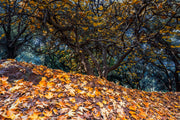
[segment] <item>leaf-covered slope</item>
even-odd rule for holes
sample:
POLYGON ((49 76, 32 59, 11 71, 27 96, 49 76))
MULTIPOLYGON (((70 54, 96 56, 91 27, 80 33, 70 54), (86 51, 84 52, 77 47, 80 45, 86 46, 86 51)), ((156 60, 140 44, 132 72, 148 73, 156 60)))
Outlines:
POLYGON ((18 62, 14 60, 1 60, 0 63, 0 115, 1 119, 5 118, 16 119, 45 119, 43 120, 52 119, 59 119, 66 120, 64 119, 84 120, 88 119, 121 120, 133 120, 137 119, 138 120, 142 119, 149 120, 159 120, 163 119, 165 120, 169 119, 174 120, 179 119, 179 114, 180 110, 179 101, 180 98, 179 93, 174 93, 170 92, 168 93, 148 92, 132 89, 125 88, 117 85, 104 79, 100 79, 96 77, 92 76, 77 74, 66 73, 60 70, 50 69, 44 66, 38 66, 28 63, 22 62, 18 62))

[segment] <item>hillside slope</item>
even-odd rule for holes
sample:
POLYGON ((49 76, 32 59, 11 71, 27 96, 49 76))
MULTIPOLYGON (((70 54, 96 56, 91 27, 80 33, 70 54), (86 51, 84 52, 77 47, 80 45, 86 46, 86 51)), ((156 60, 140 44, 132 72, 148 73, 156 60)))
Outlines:
POLYGON ((50 119, 57 120, 55 119, 64 120, 68 119, 79 120, 92 120, 96 119, 113 120, 175 120, 180 119, 180 100, 180 94, 170 92, 166 93, 152 92, 147 92, 134 89, 130 89, 119 86, 115 84, 104 79, 100 79, 96 77, 92 76, 77 74, 66 73, 60 70, 50 69, 44 66, 39 66, 28 63, 22 62, 16 62, 18 61, 7 59, 9 60, 1 60, 0 63, 0 118, 3 119, 7 118, 14 119, 41 119, 46 120, 50 119))

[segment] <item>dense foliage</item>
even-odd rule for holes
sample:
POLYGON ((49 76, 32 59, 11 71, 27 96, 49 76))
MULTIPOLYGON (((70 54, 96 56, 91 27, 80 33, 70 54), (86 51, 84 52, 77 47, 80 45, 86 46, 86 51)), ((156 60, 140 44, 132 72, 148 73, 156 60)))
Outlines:
POLYGON ((104 78, 108 78, 113 81, 117 82, 118 81, 133 88, 146 89, 143 87, 152 82, 152 78, 156 83, 161 84, 161 88, 168 91, 180 91, 180 60, 179 53, 180 41, 178 43, 180 26, 179 24, 180 12, 180 5, 177 0, 96 0, 1 0, 0 3, 0 36, 1 34, 0 44, 3 51, 2 58, 16 58, 19 53, 28 47, 33 49, 36 53, 45 55, 44 64, 53 68, 62 68, 67 71, 74 71, 90 75, 95 75, 104 78), (146 85, 143 83, 146 81, 146 85))

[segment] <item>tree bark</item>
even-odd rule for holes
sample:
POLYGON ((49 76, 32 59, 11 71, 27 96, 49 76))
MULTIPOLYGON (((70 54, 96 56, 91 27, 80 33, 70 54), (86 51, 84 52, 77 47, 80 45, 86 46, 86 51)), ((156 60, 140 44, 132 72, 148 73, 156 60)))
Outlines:
POLYGON ((174 76, 175 77, 176 89, 177 92, 180 92, 180 80, 179 79, 180 77, 178 72, 180 71, 180 64, 178 64, 177 66, 176 64, 174 76))
POLYGON ((7 47, 7 57, 5 58, 8 58, 15 59, 17 55, 16 52, 17 51, 15 47, 7 47))
POLYGON ((89 62, 83 53, 80 53, 81 62, 83 66, 86 73, 86 74, 90 75, 94 75, 93 68, 92 70, 91 66, 89 62))

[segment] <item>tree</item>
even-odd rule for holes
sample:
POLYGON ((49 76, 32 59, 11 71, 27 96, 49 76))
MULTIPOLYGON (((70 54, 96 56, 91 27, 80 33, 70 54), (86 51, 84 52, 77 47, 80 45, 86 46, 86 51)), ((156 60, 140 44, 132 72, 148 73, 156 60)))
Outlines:
POLYGON ((0 9, 1 7, 0 14, 1 14, 0 19, 0 36, 1 34, 0 41, 0 47, 4 50, 6 54, 4 54, 3 58, 15 58, 18 54, 19 49, 28 41, 31 40, 32 36, 32 34, 29 30, 28 32, 29 22, 27 16, 17 14, 25 10, 23 9, 21 9, 17 1, 10 1, 6 0, 0 2, 0 9))
MULTIPOLYGON (((87 74, 94 75, 107 78, 108 74, 123 65, 128 65, 132 66, 130 60, 136 62, 140 60, 144 57, 141 53, 141 51, 148 50, 150 54, 144 58, 149 60, 146 62, 153 62, 153 60, 157 61, 157 57, 163 58, 167 53, 172 57, 176 67, 176 72, 179 71, 178 54, 174 54, 174 51, 170 45, 171 43, 166 44, 169 37, 166 40, 162 37, 167 37, 170 31, 178 30, 179 15, 178 13, 180 6, 175 0, 168 1, 168 0, 163 1, 159 0, 146 1, 132 0, 128 0, 120 2, 119 1, 81 0, 68 0, 64 1, 56 0, 46 0, 41 1, 37 0, 26 1, 27 0, 17 3, 26 10, 17 14, 29 16, 28 17, 31 22, 30 27, 32 31, 42 28, 44 33, 49 35, 54 39, 49 39, 48 46, 51 48, 57 48, 62 44, 68 47, 68 49, 73 53, 72 56, 77 64, 77 68, 81 68, 81 70, 87 74), (162 51, 160 50, 167 51, 160 55, 156 51, 162 51), (146 45, 146 47, 142 46, 146 45), (124 63, 128 62, 128 64, 124 63)), ((175 74, 176 80, 177 91, 179 86, 178 78, 178 74, 175 74)), ((55 49, 54 52, 58 52, 55 49)))
MULTIPOLYGON (((52 33, 53 36, 57 38, 58 41, 66 45, 77 55, 76 59, 83 67, 84 73, 95 75, 97 72, 98 76, 107 78, 108 73, 118 68, 121 64, 127 57, 131 57, 131 59, 135 59, 137 56, 142 57, 138 52, 141 45, 147 42, 151 53, 151 56, 154 51, 154 48, 163 49, 167 49, 162 47, 167 45, 162 41, 161 37, 166 36, 170 30, 174 30, 177 29, 179 4, 175 1, 139 1, 135 0, 120 2, 112 1, 114 2, 88 1, 75 1, 33 1, 29 2, 30 7, 35 10, 34 14, 33 19, 37 19, 42 25, 44 25, 48 32, 52 33), (137 50, 136 56, 133 55, 137 50)), ((177 85, 178 87, 179 85, 176 79, 177 85)), ((179 63, 176 62, 177 67, 179 63)))

